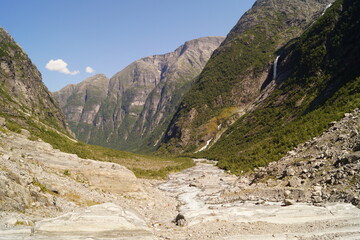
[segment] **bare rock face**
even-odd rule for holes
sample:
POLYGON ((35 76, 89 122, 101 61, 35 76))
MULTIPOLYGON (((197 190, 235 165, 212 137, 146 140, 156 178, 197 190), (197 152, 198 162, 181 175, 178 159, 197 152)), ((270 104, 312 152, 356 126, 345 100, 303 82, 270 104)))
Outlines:
POLYGON ((54 96, 58 101, 66 116, 67 121, 71 124, 76 124, 80 122, 91 124, 95 116, 98 112, 102 101, 106 98, 109 84, 109 80, 106 76, 102 74, 98 74, 89 78, 85 80, 79 84, 73 85, 69 85, 65 87, 60 91, 54 93, 54 96))
POLYGON ((171 53, 146 57, 136 61, 117 73, 109 80, 103 75, 96 75, 77 85, 69 85, 54 94, 66 116, 67 120, 78 138, 88 143, 126 150, 138 151, 151 150, 158 144, 183 95, 188 89, 195 78, 201 71, 213 52, 225 38, 222 37, 207 37, 189 41, 171 53))
POLYGON ((124 239, 153 239, 152 234, 150 230, 143 219, 133 211, 126 209, 112 203, 105 203, 100 205, 96 205, 85 209, 81 209, 75 212, 68 213, 53 219, 47 219, 36 223, 34 230, 34 236, 37 237, 44 235, 52 237, 61 234, 75 236, 79 237, 95 235, 100 238, 109 237, 116 237, 117 240, 120 236, 124 239))

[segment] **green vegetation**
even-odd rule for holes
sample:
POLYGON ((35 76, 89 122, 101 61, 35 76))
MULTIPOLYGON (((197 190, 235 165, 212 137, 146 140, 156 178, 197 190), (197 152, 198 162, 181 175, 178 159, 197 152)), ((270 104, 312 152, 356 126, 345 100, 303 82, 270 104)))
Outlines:
MULTIPOLYGON (((168 136, 163 140, 167 145, 163 145, 160 151, 177 152, 176 148, 182 147, 187 144, 185 151, 190 152, 194 150, 194 144, 198 144, 204 136, 208 139, 216 134, 215 123, 214 119, 221 115, 223 110, 227 108, 244 108, 258 97, 264 73, 268 72, 272 63, 278 54, 279 47, 300 34, 308 24, 306 21, 296 24, 292 24, 292 22, 300 22, 297 10, 300 10, 297 3, 282 3, 281 2, 276 3, 276 7, 266 5, 262 6, 259 5, 252 9, 245 15, 241 24, 236 25, 230 33, 225 41, 214 53, 197 80, 188 93, 186 93, 174 118, 168 131, 168 136), (178 144, 181 133, 181 129, 189 129, 189 140, 183 144, 178 144), (196 110, 196 115, 190 117, 193 110, 196 110), (294 11, 289 11, 288 8, 294 8, 294 11)), ((305 14, 315 14, 310 12, 305 14)), ((233 116, 229 113, 228 117, 233 116)))
POLYGON ((50 191, 46 188, 46 186, 41 183, 36 179, 34 178, 32 182, 32 184, 39 187, 42 192, 46 192, 50 191))
POLYGON ((179 164, 162 168, 158 170, 145 169, 137 168, 132 168, 132 170, 135 174, 136 176, 148 178, 166 178, 167 174, 171 172, 177 172, 194 166, 194 162, 191 159, 187 158, 177 158, 175 159, 173 158, 169 160, 171 161, 175 161, 179 163, 179 164))
POLYGON ((194 165, 193 161, 189 158, 163 157, 139 155, 121 151, 87 144, 80 142, 74 142, 74 140, 69 138, 65 135, 48 128, 41 127, 28 119, 27 123, 33 136, 37 137, 50 144, 55 148, 65 152, 75 154, 82 158, 118 163, 134 171, 137 177, 152 178, 165 178, 168 173, 185 169, 194 165))
POLYGON ((17 123, 12 121, 7 121, 6 124, 7 129, 8 129, 13 132, 20 133, 22 127, 17 123))
POLYGON ((345 112, 349 112, 360 106, 360 70, 357 65, 360 57, 360 22, 358 18, 360 11, 360 4, 347 0, 339 1, 335 3, 300 39, 286 47, 283 54, 289 56, 283 68, 291 71, 290 77, 283 82, 255 111, 245 115, 226 131, 220 140, 209 150, 198 154, 195 156, 219 160, 218 166, 238 174, 242 171, 247 171, 259 166, 263 166, 272 161, 278 160, 288 151, 297 145, 315 137, 328 128, 328 123, 341 118, 345 112))
POLYGON ((71 174, 71 172, 67 169, 65 170, 64 170, 63 174, 66 176, 70 176, 71 174))

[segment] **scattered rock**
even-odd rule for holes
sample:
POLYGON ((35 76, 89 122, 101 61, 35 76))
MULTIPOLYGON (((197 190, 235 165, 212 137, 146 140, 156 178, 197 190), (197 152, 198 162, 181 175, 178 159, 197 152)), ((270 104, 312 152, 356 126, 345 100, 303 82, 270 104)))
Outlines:
POLYGON ((184 216, 185 215, 183 215, 179 213, 173 221, 177 226, 181 226, 182 227, 186 225, 186 220, 184 216))
MULTIPOLYGON (((246 192, 251 191, 251 196, 255 197, 255 201, 259 201, 259 197, 271 199, 277 201, 283 201, 283 197, 297 201, 311 202, 318 205, 328 202, 335 202, 339 201, 358 204, 354 199, 360 199, 360 194, 359 190, 360 186, 354 178, 360 169, 360 134, 358 129, 360 128, 360 113, 359 109, 355 109, 352 113, 346 114, 346 117, 339 121, 330 123, 327 131, 307 142, 299 145, 291 151, 288 152, 281 160, 271 163, 264 168, 257 168, 253 173, 245 175, 239 179, 236 185, 239 189, 238 195, 246 195, 246 192), (280 195, 276 189, 280 187, 286 187, 291 188, 291 193, 286 191, 280 195), (337 191, 331 192, 333 187, 337 191), (299 189, 299 191, 294 191, 294 189, 299 189), (244 180, 248 178, 248 182, 244 180), (267 191, 263 190, 267 187, 267 191)), ((250 200, 250 195, 245 198, 250 200)))
POLYGON ((289 198, 291 195, 291 191, 289 190, 285 190, 284 195, 285 198, 289 198))
POLYGON ((295 170, 292 168, 291 167, 287 168, 284 172, 284 176, 292 176, 296 174, 295 170))
POLYGON ((189 187, 200 187, 199 184, 200 183, 191 183, 190 182, 189 187))
POLYGON ((283 203, 284 203, 285 206, 295 205, 296 203, 296 201, 291 199, 285 199, 283 203))

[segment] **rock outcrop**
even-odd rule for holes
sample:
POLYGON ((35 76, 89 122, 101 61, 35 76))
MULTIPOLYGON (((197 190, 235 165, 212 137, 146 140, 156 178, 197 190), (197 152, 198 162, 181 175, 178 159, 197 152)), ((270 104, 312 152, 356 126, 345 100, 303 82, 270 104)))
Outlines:
POLYGON ((73 204, 80 206, 107 201, 106 197, 101 196, 101 191, 107 191, 116 194, 121 194, 129 192, 137 192, 141 189, 133 172, 118 164, 87 159, 82 159, 75 155, 61 152, 53 148, 50 144, 40 141, 34 142, 19 134, 15 134, 10 132, 4 133, 0 132, 0 160, 1 164, 0 173, 0 211, 14 211, 31 212, 37 209, 41 212, 45 212, 44 216, 50 211, 66 210, 73 204), (99 191, 92 191, 97 188, 99 191))
POLYGON ((94 76, 77 85, 69 85, 54 94, 66 116, 68 122, 78 138, 85 142, 124 150, 139 151, 151 150, 155 148, 160 140, 183 95, 188 89, 195 78, 201 71, 214 50, 220 45, 224 37, 207 37, 189 41, 170 53, 143 58, 131 64, 108 80, 103 74, 94 76))
POLYGON ((116 238, 117 239, 154 239, 150 230, 143 219, 134 212, 130 210, 121 207, 112 203, 105 203, 103 204, 97 205, 66 214, 52 219, 48 219, 37 222, 34 228, 33 236, 36 237, 47 236, 51 239, 59 235, 66 235, 75 236, 79 238, 95 235, 99 238, 112 239, 116 238))

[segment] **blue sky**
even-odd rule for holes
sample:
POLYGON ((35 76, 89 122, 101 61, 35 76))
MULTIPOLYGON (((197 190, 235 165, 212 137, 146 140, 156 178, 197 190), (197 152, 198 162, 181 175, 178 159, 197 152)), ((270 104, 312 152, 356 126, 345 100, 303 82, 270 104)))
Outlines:
POLYGON ((42 74, 44 83, 52 91, 58 90, 70 83, 77 83, 97 73, 103 73, 110 77, 134 61, 143 57, 156 54, 163 54, 174 50, 188 40, 208 36, 225 36, 236 23, 245 11, 252 7, 255 0, 183 0, 179 1, 171 0, 1 0, 0 26, 6 29, 27 53, 42 74), (86 72, 86 67, 90 67, 90 71, 86 72))

